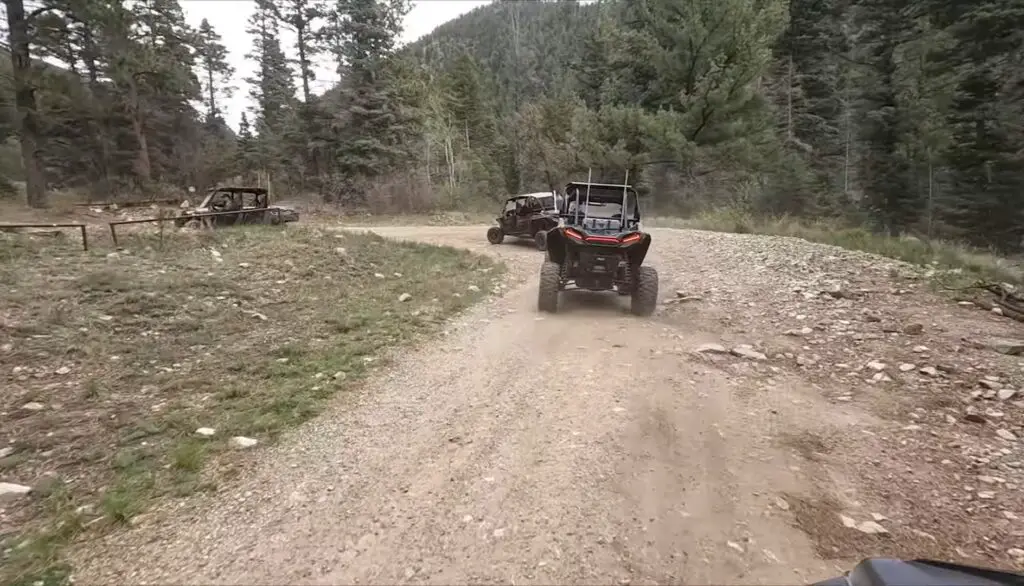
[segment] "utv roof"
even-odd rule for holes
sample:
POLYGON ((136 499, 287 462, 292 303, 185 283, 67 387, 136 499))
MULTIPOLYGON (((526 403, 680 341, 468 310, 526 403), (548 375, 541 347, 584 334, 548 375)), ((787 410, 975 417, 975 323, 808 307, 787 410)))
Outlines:
POLYGON ((621 189, 625 188, 631 191, 635 191, 632 186, 624 184, 608 184, 598 183, 576 182, 571 182, 566 185, 566 190, 573 186, 580 187, 586 187, 586 186, 602 188, 614 188, 621 189))
POLYGON ((637 192, 629 185, 604 184, 580 182, 569 182, 565 188, 565 193, 568 198, 572 199, 576 196, 570 196, 570 192, 576 191, 581 199, 585 197, 585 194, 589 191, 591 201, 598 202, 603 202, 622 201, 624 190, 628 194, 630 199, 635 200, 638 196, 637 192))
POLYGON ((208 192, 248 193, 264 194, 268 192, 267 188, 255 187, 221 186, 223 187, 213 187, 208 189, 208 192))
POLYGON ((534 193, 521 194, 508 197, 505 201, 511 201, 521 199, 526 199, 532 197, 540 198, 545 197, 550 197, 554 195, 552 192, 536 192, 534 193))

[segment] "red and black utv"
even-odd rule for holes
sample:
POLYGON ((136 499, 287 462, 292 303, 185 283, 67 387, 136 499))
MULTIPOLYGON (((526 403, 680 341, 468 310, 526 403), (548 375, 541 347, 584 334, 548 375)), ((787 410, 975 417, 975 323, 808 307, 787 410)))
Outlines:
POLYGON ((631 313, 644 316, 652 314, 656 308, 658 296, 658 274, 654 268, 642 265, 651 243, 651 236, 641 230, 639 204, 636 191, 628 185, 572 182, 567 185, 561 202, 560 225, 546 232, 547 257, 541 268, 538 304, 539 311, 556 312, 561 291, 572 288, 596 291, 615 291, 621 295, 631 295, 631 313))

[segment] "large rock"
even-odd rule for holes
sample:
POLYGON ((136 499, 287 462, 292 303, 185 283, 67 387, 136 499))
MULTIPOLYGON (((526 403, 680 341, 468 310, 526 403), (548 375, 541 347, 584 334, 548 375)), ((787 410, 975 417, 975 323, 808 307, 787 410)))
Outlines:
POLYGON ((1000 353, 1014 356, 1019 355, 1024 351, 1024 341, 1012 339, 998 338, 988 340, 985 344, 987 347, 1000 353))
POLYGON ((29 486, 26 486, 12 483, 0 482, 0 503, 11 502, 20 498, 28 495, 31 489, 29 486))
POLYGON ((240 449, 244 449, 253 447, 258 444, 258 440, 242 436, 231 437, 231 444, 235 447, 240 449))

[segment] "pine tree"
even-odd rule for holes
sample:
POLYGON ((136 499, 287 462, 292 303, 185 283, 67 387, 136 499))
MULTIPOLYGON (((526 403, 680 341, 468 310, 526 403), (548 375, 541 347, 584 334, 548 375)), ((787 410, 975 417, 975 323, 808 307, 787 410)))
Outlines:
POLYGON ((257 63, 255 76, 246 80, 250 85, 250 95, 253 101, 254 125, 256 137, 254 151, 261 167, 277 176, 291 158, 284 143, 284 136, 295 102, 295 88, 290 67, 280 44, 278 20, 280 12, 274 0, 256 0, 255 10, 250 18, 247 30, 253 37, 253 51, 246 56, 257 63))
MULTIPOLYGON (((341 129, 340 143, 336 153, 336 167, 346 181, 358 183, 381 175, 393 169, 407 154, 403 142, 410 129, 404 125, 403 107, 400 102, 395 77, 388 61, 401 30, 401 22, 409 7, 407 0, 338 0, 334 7, 335 15, 333 20, 340 25, 337 32, 340 36, 339 57, 343 58, 344 76, 340 85, 343 102, 349 112, 341 129)), ((353 187, 357 196, 366 191, 362 188, 353 187)))
POLYGON ((206 108, 206 120, 209 125, 223 118, 218 104, 219 100, 229 99, 234 89, 231 85, 231 79, 234 74, 234 68, 227 63, 227 49, 221 42, 221 37, 204 17, 198 31, 196 50, 198 62, 201 69, 200 81, 203 87, 203 92, 206 108))

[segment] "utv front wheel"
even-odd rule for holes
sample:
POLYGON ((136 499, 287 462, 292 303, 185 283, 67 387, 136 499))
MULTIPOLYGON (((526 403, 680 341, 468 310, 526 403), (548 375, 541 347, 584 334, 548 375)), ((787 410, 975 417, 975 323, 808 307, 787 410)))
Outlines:
POLYGON ((557 312, 558 299, 560 287, 560 278, 561 268, 559 264, 551 261, 545 261, 542 265, 540 275, 538 298, 538 309, 543 312, 548 312, 553 313, 557 312))
POLYGON ((490 227, 487 232, 487 237, 488 241, 492 244, 501 244, 503 240, 504 236, 502 229, 499 227, 490 227))
POLYGON ((656 308, 658 297, 658 276, 657 272, 653 267, 645 266, 640 266, 636 274, 636 285, 632 293, 631 306, 631 312, 636 315, 641 316, 648 316, 652 314, 656 308))
POLYGON ((534 240, 535 244, 538 250, 545 251, 547 248, 547 234, 544 230, 540 230, 535 233, 534 240))

